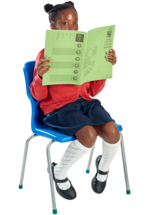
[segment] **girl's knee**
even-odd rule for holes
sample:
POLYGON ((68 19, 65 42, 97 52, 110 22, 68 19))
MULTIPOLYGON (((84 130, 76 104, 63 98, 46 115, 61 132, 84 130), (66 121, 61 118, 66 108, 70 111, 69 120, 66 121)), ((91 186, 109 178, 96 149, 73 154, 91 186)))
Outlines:
POLYGON ((91 148, 94 144, 97 138, 97 133, 93 126, 84 126, 84 127, 80 129, 80 130, 75 133, 75 135, 79 141, 80 143, 89 148, 91 148))
POLYGON ((106 142, 111 143, 113 144, 118 142, 120 139, 120 133, 117 127, 114 122, 111 122, 107 123, 103 130, 104 136, 103 134, 104 138, 103 138, 106 142))

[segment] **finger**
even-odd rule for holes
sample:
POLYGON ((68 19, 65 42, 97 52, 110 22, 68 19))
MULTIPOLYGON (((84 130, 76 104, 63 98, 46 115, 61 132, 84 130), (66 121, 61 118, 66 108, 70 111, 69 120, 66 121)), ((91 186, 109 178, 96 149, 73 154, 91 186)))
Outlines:
POLYGON ((111 54, 109 54, 111 55, 107 57, 114 59, 115 59, 116 55, 113 53, 111 54))
POLYGON ((45 66, 43 69, 43 75, 47 72, 49 71, 52 66, 45 66))
POLYGON ((114 55, 114 52, 110 52, 111 55, 114 55))
POLYGON ((116 49, 113 49, 113 54, 116 55, 116 49))
POLYGON ((111 49, 108 51, 115 52, 115 50, 113 49, 111 49))
POLYGON ((112 51, 110 52, 116 53, 116 49, 114 48, 109 50, 112 51))
MULTIPOLYGON (((52 62, 52 60, 48 60, 46 61, 45 61, 41 64, 44 65, 52 62)), ((49 65, 48 64, 48 66, 49 66, 49 65)))
POLYGON ((47 64, 52 62, 52 60, 50 60, 44 61, 44 59, 40 59, 43 61, 39 61, 39 63, 37 65, 37 69, 39 69, 43 68, 43 66, 47 64))
POLYGON ((39 69, 39 73, 41 73, 42 75, 42 73, 47 71, 51 68, 53 67, 51 66, 44 66, 42 65, 39 69))
POLYGON ((46 60, 48 61, 43 61, 43 64, 52 63, 52 60, 46 60))
POLYGON ((107 59, 105 60, 112 62, 113 62, 113 60, 107 59))
POLYGON ((40 59, 37 64, 36 67, 37 70, 40 65, 41 65, 42 59, 40 59))
POLYGON ((113 59, 116 57, 112 56, 106 56, 106 59, 110 58, 113 59))
POLYGON ((112 52, 106 52, 106 54, 114 56, 116 55, 112 52))
POLYGON ((45 59, 48 59, 48 57, 43 57, 45 58, 40 59, 37 64, 37 68, 42 62, 43 64, 44 60, 48 61, 45 59))
POLYGON ((45 58, 42 58, 37 62, 40 63, 47 59, 47 57, 43 57, 45 58))

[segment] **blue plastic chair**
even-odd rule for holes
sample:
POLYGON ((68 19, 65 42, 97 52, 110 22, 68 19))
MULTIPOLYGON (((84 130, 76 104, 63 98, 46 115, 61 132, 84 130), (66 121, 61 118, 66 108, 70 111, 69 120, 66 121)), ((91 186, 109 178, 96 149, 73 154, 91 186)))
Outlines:
MULTIPOLYGON (((47 156, 48 168, 50 183, 51 192, 52 204, 52 210, 53 214, 57 214, 55 195, 53 181, 51 166, 50 146, 55 142, 57 141, 61 143, 65 143, 66 142, 75 140, 76 138, 75 136, 71 136, 60 133, 49 127, 45 124, 43 122, 43 117, 44 115, 42 111, 39 106, 39 102, 34 99, 33 98, 30 93, 29 86, 31 83, 33 79, 33 74, 35 63, 35 61, 31 61, 26 63, 25 62, 23 69, 25 78, 27 95, 30 100, 32 109, 31 120, 31 127, 33 134, 26 140, 24 153, 22 167, 20 181, 19 188, 22 189, 23 187, 23 182, 25 167, 27 155, 29 141, 34 137, 37 136, 42 136, 51 139, 51 140, 47 146, 46 151, 47 156)), ((121 131, 123 130, 121 125, 117 124, 116 124, 120 133, 121 137, 121 148, 123 164, 125 178, 126 186, 126 193, 128 194, 132 193, 130 191, 128 175, 126 160, 124 145, 123 136, 121 131)), ((91 172, 90 171, 90 167, 94 150, 95 144, 94 144, 91 150, 91 151, 86 172, 87 173, 91 172)))

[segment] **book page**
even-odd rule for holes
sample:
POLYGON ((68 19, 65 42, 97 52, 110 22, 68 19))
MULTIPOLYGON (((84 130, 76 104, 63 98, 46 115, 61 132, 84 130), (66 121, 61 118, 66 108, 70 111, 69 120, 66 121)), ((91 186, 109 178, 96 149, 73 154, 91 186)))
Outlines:
POLYGON ((86 46, 86 50, 85 50, 83 63, 82 78, 81 83, 85 83, 85 82, 97 80, 108 79, 112 78, 112 63, 107 61, 105 57, 106 56, 108 56, 109 55, 105 53, 110 51, 109 50, 113 48, 114 33, 115 29, 115 25, 110 25, 112 26, 107 26, 93 29, 88 32, 88 34, 86 46))
POLYGON ((48 57, 48 60, 52 60, 51 64, 50 62, 44 65, 50 65, 53 67, 50 70, 43 75, 42 85, 66 84, 71 84, 80 85, 83 57, 84 51, 86 38, 87 34, 88 33, 80 31, 58 30, 46 30, 45 46, 44 57, 48 57))

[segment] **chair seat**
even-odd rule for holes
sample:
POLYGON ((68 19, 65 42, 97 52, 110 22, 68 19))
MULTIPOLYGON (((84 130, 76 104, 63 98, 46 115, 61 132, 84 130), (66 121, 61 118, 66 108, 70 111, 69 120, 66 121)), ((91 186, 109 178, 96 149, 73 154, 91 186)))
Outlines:
POLYGON ((47 124, 42 123, 44 124, 39 124, 38 126, 38 124, 32 127, 31 128, 31 133, 36 134, 34 135, 38 135, 42 138, 48 140, 48 139, 55 140, 59 144, 63 143, 64 144, 68 144, 68 142, 71 142, 77 138, 75 136, 71 136, 64 134, 62 134, 56 131, 46 125, 47 124))

